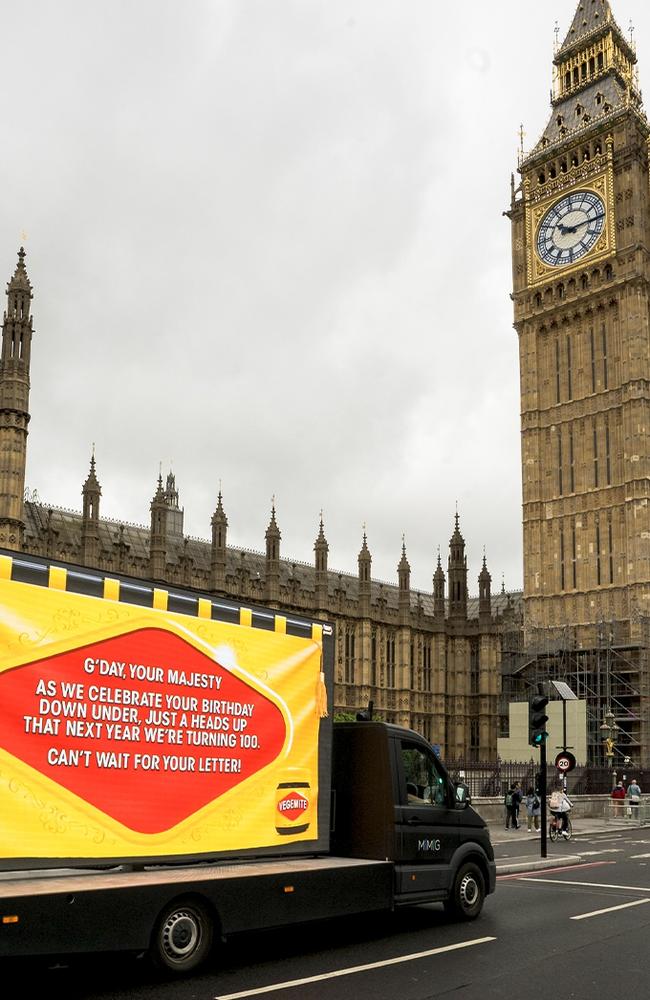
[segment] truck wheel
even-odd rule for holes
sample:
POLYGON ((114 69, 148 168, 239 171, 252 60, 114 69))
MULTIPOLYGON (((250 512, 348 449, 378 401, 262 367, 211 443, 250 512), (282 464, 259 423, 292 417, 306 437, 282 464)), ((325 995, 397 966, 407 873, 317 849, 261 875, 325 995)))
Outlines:
POLYGON ((203 904, 194 900, 180 900, 168 906, 161 914, 154 932, 150 951, 152 959, 157 966, 169 972, 182 974, 195 970, 205 961, 211 951, 214 931, 212 918, 203 904))
POLYGON ((455 918, 465 920, 472 920, 479 916, 482 909, 485 897, 485 883, 483 875, 478 865, 472 862, 467 862, 461 866, 455 877, 450 898, 444 904, 447 912, 455 918))

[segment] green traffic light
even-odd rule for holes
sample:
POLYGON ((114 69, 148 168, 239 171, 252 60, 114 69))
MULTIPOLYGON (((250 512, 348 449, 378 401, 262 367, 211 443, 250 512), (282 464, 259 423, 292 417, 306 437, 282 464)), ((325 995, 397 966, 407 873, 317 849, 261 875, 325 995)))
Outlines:
POLYGON ((545 729, 545 725, 550 720, 545 711, 550 699, 542 693, 531 698, 529 705, 529 744, 535 748, 539 748, 543 746, 548 737, 548 733, 545 729))

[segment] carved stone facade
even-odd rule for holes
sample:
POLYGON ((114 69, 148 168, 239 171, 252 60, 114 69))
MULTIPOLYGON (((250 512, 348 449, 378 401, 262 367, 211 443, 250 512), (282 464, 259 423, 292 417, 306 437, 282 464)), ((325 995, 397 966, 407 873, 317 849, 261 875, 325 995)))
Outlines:
MULTIPOLYGON (((520 163, 521 184, 516 188, 513 180, 511 204, 514 318, 520 352, 524 568, 524 616, 527 640, 552 643, 569 630, 572 647, 584 660, 578 671, 591 671, 592 708, 597 715, 612 698, 611 682, 592 674, 607 632, 610 646, 630 650, 617 713, 624 743, 629 735, 634 757, 649 758, 650 738, 647 697, 647 651, 644 638, 650 607, 650 244, 649 126, 641 103, 634 48, 618 27, 607 0, 580 3, 566 38, 555 54, 552 115, 538 144, 520 163)), ((598 718, 593 717, 593 746, 601 740, 598 718)))
POLYGON ((552 123, 521 167, 522 182, 512 201, 515 324, 520 346, 524 528, 524 605, 527 619, 548 628, 574 623, 585 642, 593 641, 596 623, 603 618, 627 622, 630 635, 633 609, 647 610, 650 600, 650 286, 650 189, 648 179, 648 126, 633 72, 634 54, 616 26, 607 3, 589 4, 600 17, 589 23, 580 14, 555 58, 557 76, 552 123), (577 207, 555 226, 548 264, 540 254, 540 217, 569 194, 577 207), (578 199, 598 191, 605 219, 599 238, 587 249, 577 238, 599 224, 590 222, 578 199), (568 244, 560 261, 553 258, 553 239, 568 244))
POLYGON ((18 548, 22 547, 24 526, 22 506, 25 478, 26 448, 29 418, 29 376, 32 330, 31 305, 32 293, 24 262, 25 252, 20 248, 18 266, 7 288, 7 306, 4 316, 0 365, 0 545, 18 548))
POLYGON ((29 307, 32 295, 21 248, 18 267, 8 286, 8 307, 4 317, 0 382, 0 532, 3 547, 96 568, 102 571, 148 579, 170 587, 189 587, 250 603, 270 605, 333 621, 336 631, 335 713, 355 713, 373 701, 375 716, 415 728, 440 747, 445 758, 493 759, 496 754, 502 612, 513 609, 507 594, 491 595, 491 580, 484 558, 477 599, 468 598, 465 546, 456 514, 445 578, 439 556, 431 594, 413 592, 405 546, 397 569, 398 585, 381 584, 371 578, 372 557, 364 534, 356 574, 337 574, 328 569, 328 546, 321 518, 314 546, 315 564, 296 563, 280 557, 281 535, 273 507, 262 553, 227 546, 228 521, 220 492, 211 522, 210 542, 184 536, 183 519, 174 474, 159 477, 150 505, 149 527, 122 524, 100 516, 101 491, 94 454, 82 490, 82 512, 46 507, 36 500, 23 498, 29 397, 29 353, 32 331, 29 307))

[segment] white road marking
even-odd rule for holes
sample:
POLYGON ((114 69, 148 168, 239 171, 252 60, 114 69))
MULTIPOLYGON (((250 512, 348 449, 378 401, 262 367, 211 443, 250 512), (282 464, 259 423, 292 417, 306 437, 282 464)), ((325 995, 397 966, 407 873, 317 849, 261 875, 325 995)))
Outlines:
POLYGON ((617 848, 612 848, 599 851, 579 851, 580 857, 590 857, 597 856, 602 854, 615 853, 623 853, 623 849, 617 848))
POLYGON ((650 902, 650 899, 638 899, 630 902, 599 910, 579 915, 573 916, 569 919, 576 920, 580 920, 632 907, 645 904, 650 902))
POLYGON ((521 876, 518 880, 525 881, 538 882, 560 884, 571 887, 576 886, 611 889, 619 889, 628 891, 650 893, 650 887, 615 885, 617 884, 603 884, 566 880, 521 876))
POLYGON ((650 853, 644 853, 646 854, 642 854, 631 856, 630 855, 630 859, 645 859, 650 858, 650 853))
POLYGON ((495 941, 496 937, 485 937, 395 958, 338 970, 310 977, 276 984, 240 992, 215 997, 214 1000, 234 1000, 297 987, 312 983, 349 975, 424 958, 489 942, 495 941))

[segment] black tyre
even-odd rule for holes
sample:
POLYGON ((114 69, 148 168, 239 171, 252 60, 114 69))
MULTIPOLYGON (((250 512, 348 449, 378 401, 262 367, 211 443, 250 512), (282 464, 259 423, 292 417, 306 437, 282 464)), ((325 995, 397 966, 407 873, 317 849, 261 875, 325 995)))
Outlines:
POLYGON ((551 822, 549 826, 549 839, 552 841, 556 841, 558 836, 558 831, 555 823, 551 822))
POLYGON ((200 902, 193 900, 179 900, 162 911, 153 934, 150 950, 151 957, 155 965, 169 972, 177 974, 185 974, 198 968, 207 958, 211 951, 214 935, 213 919, 205 906, 200 902))
POLYGON ((456 919, 472 920, 479 916, 482 909, 485 897, 485 882, 484 877, 478 865, 473 862, 467 862, 461 866, 455 877, 451 896, 444 904, 447 912, 456 919))

